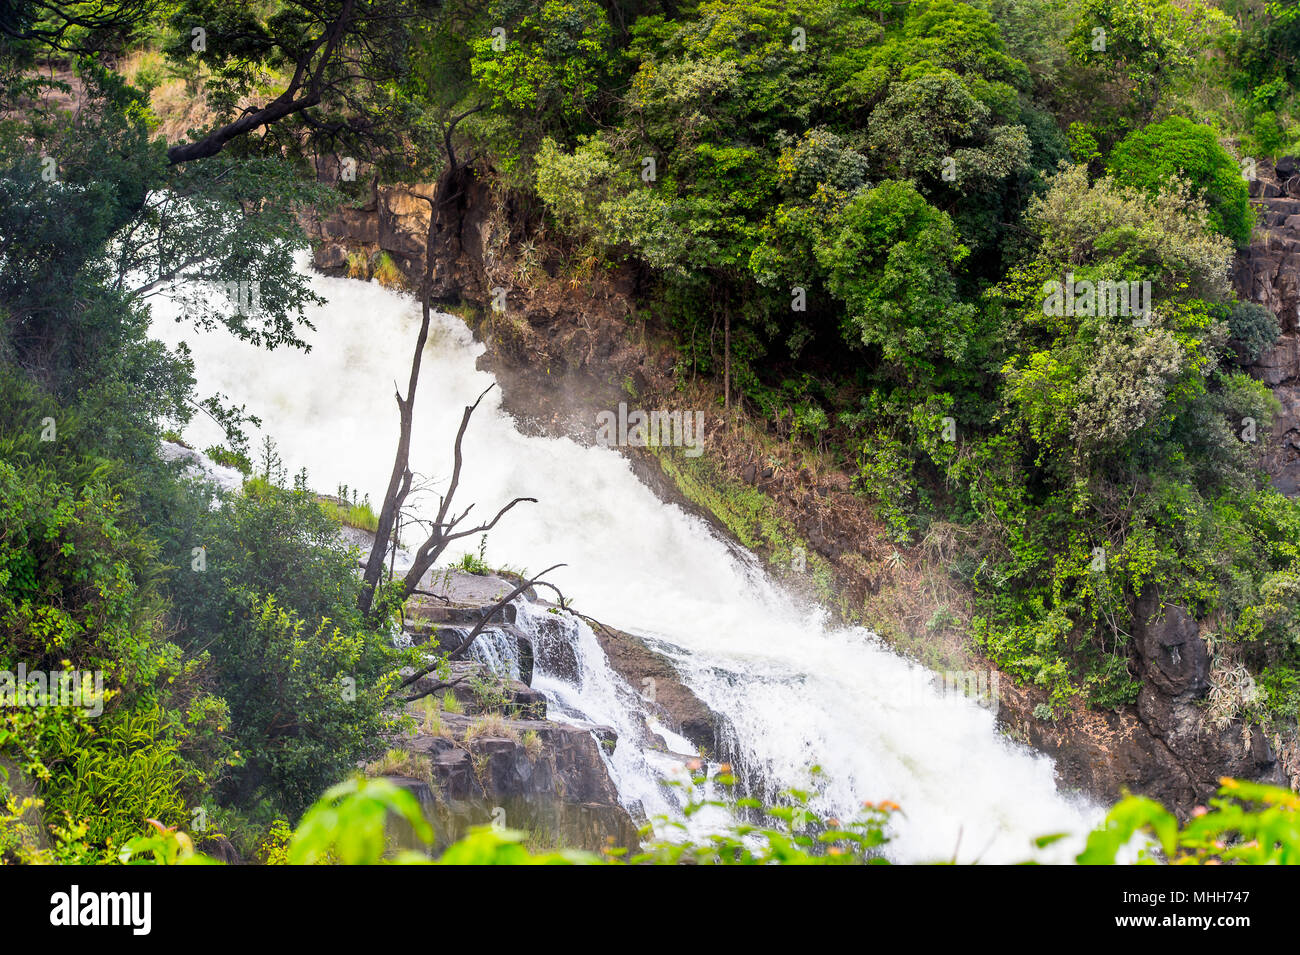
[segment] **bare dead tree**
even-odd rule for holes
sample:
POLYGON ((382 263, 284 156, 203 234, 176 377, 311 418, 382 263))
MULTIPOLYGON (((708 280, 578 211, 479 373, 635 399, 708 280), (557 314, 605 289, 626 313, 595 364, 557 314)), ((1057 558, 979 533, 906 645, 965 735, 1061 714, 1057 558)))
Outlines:
MULTIPOLYGON (((465 407, 455 441, 453 470, 447 490, 440 498, 438 514, 427 526, 430 533, 417 549, 412 564, 402 580, 400 595, 403 601, 419 590, 422 578, 453 542, 490 531, 508 511, 520 503, 537 503, 534 497, 516 497, 498 510, 491 520, 471 527, 460 527, 476 505, 472 504, 452 517, 455 494, 459 486, 463 464, 463 439, 474 411, 495 384, 485 389, 473 404, 465 407)), ((374 594, 382 572, 396 518, 411 488, 413 477, 409 464, 413 400, 418 379, 418 349, 407 398, 397 397, 402 421, 398 447, 375 537, 363 576, 363 587, 358 599, 362 612, 369 613, 373 605, 374 594)), ((423 326, 418 347, 422 349, 427 327, 427 319, 423 326)))
MULTIPOLYGON (((432 312, 431 302, 436 248, 444 241, 447 228, 446 209, 461 199, 458 179, 463 166, 458 164, 452 141, 455 125, 478 108, 452 118, 445 129, 448 169, 440 179, 433 197, 419 196, 430 204, 430 220, 426 235, 424 271, 420 293, 421 324, 415 347, 405 396, 394 390, 400 418, 399 440, 371 551, 366 563, 358 603, 364 614, 371 611, 389 543, 395 547, 394 528, 412 488, 414 476, 409 465, 414 403, 418 385, 424 347, 427 341, 432 312)), ((493 384, 465 409, 455 441, 453 469, 448 489, 441 499, 437 516, 429 525, 429 535, 416 553, 413 565, 403 579, 402 596, 403 601, 417 590, 424 574, 454 541, 490 530, 506 512, 521 502, 537 503, 535 498, 516 498, 504 506, 491 521, 471 528, 457 529, 472 509, 472 504, 456 517, 449 519, 463 464, 462 442, 471 417, 493 384)))
POLYGON ((432 684, 422 689, 403 697, 399 697, 398 700, 403 703, 412 702, 432 694, 439 690, 453 688, 468 679, 468 674, 451 680, 439 680, 432 684))
POLYGON ((427 295, 422 297, 422 320, 413 355, 406 396, 395 390, 395 399, 398 405, 400 423, 398 443, 388 486, 380 513, 373 543, 363 574, 363 585, 359 595, 359 606, 363 613, 369 613, 372 607, 375 590, 383 570, 384 557, 393 534, 396 518, 411 488, 413 477, 409 464, 414 402, 418 383, 423 352, 427 339, 431 316, 427 295))
POLYGON ((459 486, 463 462, 462 442, 471 418, 481 401, 496 384, 492 384, 483 391, 473 404, 465 407, 455 441, 453 469, 446 493, 441 496, 437 516, 431 524, 429 536, 416 551, 412 565, 403 579, 403 598, 410 596, 418 586, 425 573, 434 565, 450 544, 458 540, 490 531, 508 511, 521 502, 537 503, 536 498, 517 497, 501 507, 490 521, 467 528, 459 527, 476 505, 471 503, 458 515, 451 517, 454 497, 459 486))

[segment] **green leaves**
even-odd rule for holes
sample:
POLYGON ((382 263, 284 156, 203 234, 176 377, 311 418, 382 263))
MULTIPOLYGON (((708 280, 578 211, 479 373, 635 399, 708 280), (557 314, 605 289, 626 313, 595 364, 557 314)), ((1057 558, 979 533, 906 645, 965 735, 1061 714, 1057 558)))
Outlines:
MULTIPOLYGON (((1076 860, 1085 865, 1114 865, 1120 852, 1133 844, 1135 836, 1152 835, 1169 864, 1205 864, 1300 865, 1300 798, 1288 789, 1225 778, 1209 807, 1198 807, 1190 821, 1180 828, 1177 820, 1157 802, 1141 797, 1126 797, 1109 812, 1103 826, 1089 835, 1085 849, 1076 860)), ((1138 861, 1149 863, 1153 861, 1145 850, 1138 861)))
POLYGON ((185 646, 207 648, 220 693, 229 701, 235 745, 247 756, 245 764, 233 769, 218 790, 223 800, 249 806, 256 797, 295 817, 327 786, 346 775, 357 763, 374 756, 394 721, 383 709, 401 663, 382 630, 370 627, 356 608, 357 581, 353 554, 337 538, 338 523, 309 492, 284 490, 266 481, 249 481, 244 495, 205 515, 191 533, 206 546, 207 572, 192 573, 187 560, 177 572, 176 605, 184 626, 177 638, 185 646))
POLYGON ((137 218, 109 252, 115 277, 112 287, 133 302, 170 290, 181 303, 186 320, 203 332, 222 326, 239 338, 269 349, 284 345, 307 349, 299 330, 312 328, 303 315, 308 307, 324 302, 311 288, 309 278, 295 267, 296 258, 309 247, 297 215, 307 206, 326 213, 339 202, 338 190, 303 179, 299 170, 282 159, 242 159, 222 154, 169 171, 168 179, 144 199, 137 218))
POLYGON ((1172 0, 1081 0, 1076 7, 1077 23, 1068 43, 1073 56, 1120 86, 1128 98, 1129 115, 1147 119, 1172 79, 1188 71, 1200 51, 1231 32, 1232 23, 1224 12, 1205 0, 1177 3, 1172 0))
POLYGON ((543 0, 539 3, 498 2, 491 5, 487 21, 504 33, 480 37, 472 41, 471 73, 499 109, 533 114, 551 122, 567 123, 584 120, 594 109, 611 63, 610 43, 611 31, 603 8, 592 0, 543 0), (514 14, 522 7, 522 15, 514 14))
POLYGON ((900 380, 933 380, 944 361, 958 362, 964 359, 975 308, 959 300, 953 271, 966 254, 947 215, 930 206, 910 183, 890 181, 859 194, 846 206, 834 232, 817 250, 819 262, 827 270, 830 290, 845 301, 844 337, 853 345, 879 346, 893 376, 900 380))
POLYGON ((1130 797, 1123 800, 1108 813, 1104 825, 1089 835, 1085 849, 1076 859, 1080 865, 1116 865, 1118 854, 1129 845, 1136 834, 1148 830, 1154 834, 1159 844, 1167 855, 1172 855, 1177 843, 1178 829, 1177 820, 1157 802, 1143 797, 1130 797))
POLYGON ((1028 167, 1030 144, 1023 126, 993 125, 991 109, 972 95, 966 84, 949 72, 924 75, 894 84, 887 98, 872 112, 869 124, 868 145, 877 163, 891 176, 922 181, 933 187, 941 183, 947 170, 955 187, 966 192, 992 188, 1028 167), (916 123, 916 116, 926 116, 926 123, 916 123))
MULTIPOLYGON (((173 825, 185 820, 186 797, 220 757, 220 744, 201 756, 189 747, 213 726, 224 722, 224 706, 196 685, 197 673, 183 662, 176 647, 163 640, 159 599, 154 587, 154 546, 138 532, 119 496, 97 482, 76 490, 54 478, 49 468, 25 464, 21 469, 0 461, 0 670, 40 670, 56 679, 66 671, 95 672, 103 691, 100 714, 93 714, 94 699, 83 697, 86 706, 0 707, 0 759, 15 761, 40 782, 49 821, 80 820, 82 838, 99 850, 138 835, 148 817, 173 825)), ((64 441, 78 433, 69 427, 64 441)))
POLYGON ((1115 147, 1108 160, 1108 168, 1117 181, 1136 186, 1153 195, 1168 189, 1179 179, 1189 184, 1192 193, 1207 202, 1209 226, 1242 246, 1249 241, 1254 221, 1246 183, 1237 164, 1220 144, 1217 133, 1211 127, 1194 123, 1180 116, 1173 116, 1130 134, 1115 147))
POLYGON ((353 777, 330 788, 304 815, 290 843, 288 861, 294 865, 309 865, 328 861, 346 865, 367 865, 381 863, 387 846, 385 830, 390 815, 402 818, 422 842, 431 843, 434 837, 432 828, 425 818, 418 801, 410 792, 386 780, 353 777))

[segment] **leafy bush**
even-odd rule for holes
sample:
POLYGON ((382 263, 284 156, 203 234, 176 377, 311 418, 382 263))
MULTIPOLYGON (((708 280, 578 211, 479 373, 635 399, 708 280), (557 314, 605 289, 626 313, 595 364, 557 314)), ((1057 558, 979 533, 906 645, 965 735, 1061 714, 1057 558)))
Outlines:
POLYGON ((1239 360, 1246 364, 1253 363, 1276 342, 1280 334, 1280 328, 1276 316, 1267 308, 1257 303, 1237 301, 1231 304, 1226 310, 1230 341, 1237 353, 1239 360))
POLYGON ((1175 180, 1183 180, 1207 203, 1210 228, 1227 236, 1240 246, 1249 242, 1254 220, 1246 183, 1238 165, 1220 144, 1214 130, 1176 115, 1130 134, 1116 146, 1109 156, 1108 168, 1118 181, 1137 186, 1153 194, 1170 187, 1175 180))
POLYGON ((298 815, 322 790, 383 748, 381 738, 391 725, 383 709, 400 661, 385 632, 366 622, 358 610, 355 554, 338 539, 338 523, 309 491, 284 489, 262 479, 246 482, 245 493, 219 508, 194 515, 191 540, 202 543, 203 571, 188 559, 173 577, 176 607, 183 625, 177 639, 186 647, 205 647, 211 657, 217 688, 230 705, 232 734, 241 761, 219 787, 223 801, 250 809, 265 801, 267 814, 298 815))
MULTIPOLYGON (((1102 826, 1089 835, 1085 850, 1077 858, 1080 865, 1114 864, 1121 851, 1128 847, 1136 834, 1143 832, 1153 835, 1167 862, 1174 864, 1300 865, 1300 796, 1286 789, 1224 778, 1217 795, 1207 807, 1200 807, 1189 822, 1181 827, 1174 816, 1154 801, 1140 797, 1127 797, 1110 810, 1102 826)), ((1142 861, 1156 861, 1145 850, 1142 861)))
POLYGON ((966 254, 948 216, 929 205, 910 183, 887 181, 855 197, 845 208, 832 235, 817 251, 819 262, 828 272, 830 290, 844 301, 843 338, 852 346, 877 346, 893 374, 902 380, 933 378, 941 361, 959 362, 966 357, 967 337, 974 314, 972 305, 958 301, 954 271, 966 254))
POLYGON ((104 693, 91 690, 75 705, 55 699, 56 706, 0 707, 0 756, 36 781, 53 819, 85 822, 84 837, 91 845, 106 848, 137 834, 150 816, 174 824, 185 820, 187 799, 197 796, 208 772, 219 769, 225 747, 219 737, 227 721, 224 703, 203 692, 202 658, 184 662, 177 647, 167 642, 152 544, 133 528, 118 498, 98 483, 76 491, 41 467, 18 468, 0 460, 0 670, 58 673, 69 671, 98 674, 104 693))

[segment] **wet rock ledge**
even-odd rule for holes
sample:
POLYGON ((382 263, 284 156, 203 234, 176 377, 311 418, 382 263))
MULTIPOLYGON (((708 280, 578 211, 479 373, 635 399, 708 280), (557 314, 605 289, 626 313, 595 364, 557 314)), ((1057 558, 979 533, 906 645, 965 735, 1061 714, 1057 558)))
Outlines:
MULTIPOLYGON (((492 668, 479 660, 456 661, 440 680, 451 684, 405 706, 416 727, 389 740, 389 752, 365 768, 369 775, 382 776, 414 792, 435 830, 437 851, 464 835, 473 826, 497 824, 530 832, 530 846, 600 850, 608 847, 639 848, 638 830, 647 820, 623 806, 600 749, 612 754, 618 745, 639 745, 668 752, 667 744, 642 720, 636 741, 621 741, 612 727, 548 720, 546 695, 529 685, 538 670, 563 677, 578 670, 573 645, 546 633, 535 639, 518 626, 516 606, 507 605, 480 638, 488 656, 497 655, 492 668)), ((634 689, 652 677, 658 692, 645 709, 668 728, 683 735, 705 753, 718 753, 721 721, 681 681, 671 663, 638 638, 587 619, 616 673, 634 689)), ((448 599, 417 595, 407 603, 404 630, 413 643, 445 651, 459 644, 493 604, 519 583, 506 576, 440 572, 422 587, 448 599)), ((399 824, 397 845, 418 849, 412 834, 399 824)), ((434 674, 411 685, 415 692, 435 686, 434 674)), ((550 607, 529 590, 523 598, 550 607)))

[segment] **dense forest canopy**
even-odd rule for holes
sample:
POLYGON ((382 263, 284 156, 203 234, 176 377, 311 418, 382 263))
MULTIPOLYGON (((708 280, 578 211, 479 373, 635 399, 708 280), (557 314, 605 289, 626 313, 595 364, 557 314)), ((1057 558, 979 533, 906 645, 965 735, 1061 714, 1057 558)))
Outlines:
MULTIPOLYGON (((727 402, 846 469, 900 548, 942 521, 968 530, 950 571, 976 595, 970 638, 1010 675, 1049 691, 1044 720, 1072 707, 1131 705, 1140 687, 1128 664, 1134 605, 1147 598, 1186 608, 1237 648, 1259 688, 1247 715, 1293 736, 1300 703, 1300 505, 1273 489, 1259 467, 1278 401, 1246 368, 1278 339, 1278 317, 1233 292, 1230 265, 1256 225, 1247 185, 1253 164, 1300 152, 1300 7, 1261 0, 626 0, 31 0, 0 13, 0 669, 104 671, 103 717, 73 709, 7 708, 0 712, 0 768, 36 785, 66 860, 108 859, 150 819, 185 828, 200 809, 251 854, 382 744, 400 668, 414 661, 389 641, 396 600, 359 611, 353 559, 305 481, 284 475, 269 444, 258 463, 238 396, 197 394, 191 357, 149 338, 150 301, 166 291, 188 296, 187 319, 203 334, 231 333, 265 348, 310 348, 312 289, 294 262, 307 245, 298 213, 362 199, 369 182, 437 182, 447 196, 474 178, 517 212, 521 237, 547 247, 574 277, 630 269, 645 313, 673 338, 680 379, 725 379, 727 402), (252 472, 244 492, 223 501, 158 456, 158 442, 200 413, 218 418, 228 437, 212 454, 252 472), (317 172, 360 162, 361 175, 326 185, 317 172), (256 313, 216 289, 259 287, 256 313)), ((22 847, 11 798, 0 853, 22 847)))

